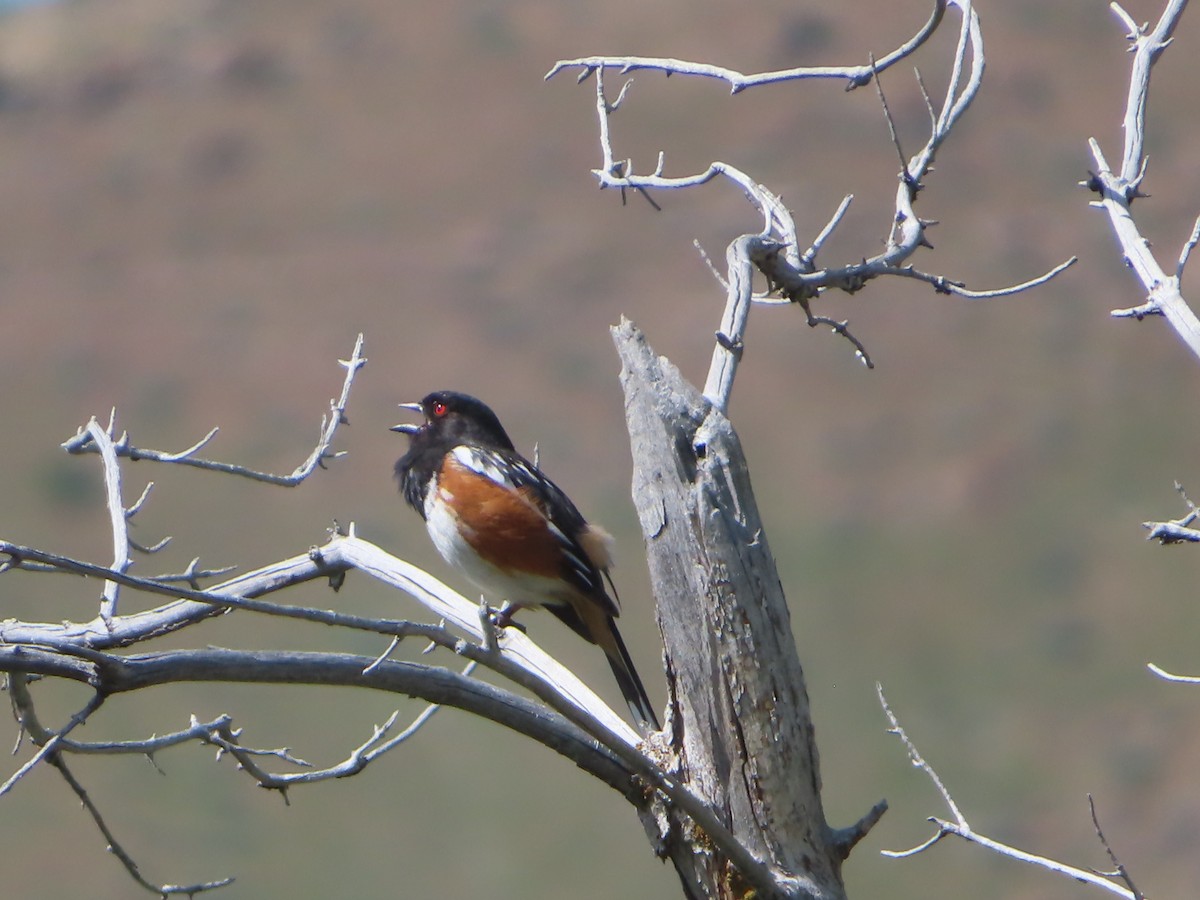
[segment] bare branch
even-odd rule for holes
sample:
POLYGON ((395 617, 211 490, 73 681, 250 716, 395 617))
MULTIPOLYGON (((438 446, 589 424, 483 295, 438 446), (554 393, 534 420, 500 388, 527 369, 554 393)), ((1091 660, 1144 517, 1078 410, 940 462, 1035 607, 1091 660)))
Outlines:
MULTIPOLYGON (((199 558, 195 558, 183 572, 157 574, 141 580, 147 583, 156 583, 163 585, 173 582, 180 582, 188 584, 199 592, 199 581, 228 574, 236 570, 238 566, 228 566, 211 569, 199 568, 199 558)), ((31 559, 14 556, 0 563, 0 574, 13 569, 17 569, 30 572, 87 575, 95 573, 75 571, 68 566, 51 563, 44 563, 31 559)), ((21 546, 0 540, 0 553, 16 550, 21 546)), ((70 558, 47 554, 52 558, 58 560, 69 560, 70 558)), ((91 565, 80 562, 81 566, 91 565)), ((130 542, 136 548, 136 542, 130 542)))
MULTIPOLYGON (((320 437, 309 457, 289 474, 281 475, 263 472, 243 466, 195 457, 193 454, 210 442, 217 432, 216 427, 192 447, 177 453, 172 453, 133 446, 125 435, 113 442, 116 455, 134 460, 146 460, 183 465, 245 477, 256 481, 283 486, 294 486, 302 482, 327 460, 340 457, 343 452, 331 452, 330 448, 339 426, 347 423, 345 412, 354 378, 368 360, 362 355, 363 335, 359 334, 350 359, 338 361, 347 371, 339 398, 330 401, 330 411, 322 417, 320 437)), ((76 454, 99 451, 96 444, 85 430, 61 444, 68 453, 76 454)))
POLYGON ((564 69, 581 69, 578 80, 582 81, 605 68, 614 68, 626 73, 638 70, 652 70, 672 74, 682 74, 721 80, 730 84, 732 93, 736 94, 749 87, 786 81, 817 78, 846 80, 848 90, 868 84, 874 72, 881 72, 914 53, 936 30, 945 12, 946 0, 935 0, 934 9, 928 21, 912 38, 871 65, 831 67, 805 67, 748 75, 726 68, 714 65, 666 58, 597 56, 558 61, 544 77, 548 80, 564 69))
POLYGON ((1149 316, 1160 316, 1164 315, 1163 309, 1157 300, 1153 300, 1137 306, 1126 308, 1119 308, 1111 310, 1110 315, 1113 318, 1133 318, 1139 321, 1149 316))
MULTIPOLYGON (((369 738, 353 750, 345 760, 331 767, 295 773, 268 773, 255 764, 251 756, 262 755, 264 751, 250 751, 235 740, 222 733, 213 741, 239 760, 241 767, 251 774, 262 788, 280 790, 286 799, 288 789, 295 784, 305 784, 353 776, 362 771, 372 762, 410 739, 422 729, 443 706, 431 703, 405 728, 397 735, 388 737, 399 716, 399 711, 393 712, 383 725, 374 727, 369 738)), ((471 660, 461 674, 468 677, 477 664, 471 660)), ((279 755, 274 751, 267 751, 272 755, 279 755)))
POLYGON ((834 333, 843 337, 855 347, 855 353, 867 369, 874 369, 874 363, 864 345, 848 328, 849 320, 838 320, 831 317, 813 314, 805 305, 806 323, 811 327, 816 327, 822 325, 828 326, 834 333))
POLYGON ((1165 670, 1153 663, 1148 663, 1147 668, 1156 675, 1164 680, 1177 683, 1194 684, 1200 684, 1200 676, 1188 676, 1171 673, 1165 670))
MULTIPOLYGON (((660 791, 694 820, 751 882, 776 888, 776 875, 736 840, 706 804, 663 771, 637 747, 638 734, 568 671, 516 629, 504 629, 497 637, 498 652, 489 652, 485 646, 458 639, 439 626, 369 620, 325 610, 286 607, 232 594, 232 590, 260 593, 282 583, 295 583, 280 570, 302 566, 299 559, 271 567, 271 580, 256 572, 208 592, 176 591, 197 606, 222 603, 248 610, 392 634, 418 634, 484 665, 532 692, 563 716, 547 714, 542 706, 528 706, 510 693, 435 667, 334 654, 250 653, 217 649, 173 651, 122 658, 51 636, 52 626, 11 628, 0 637, 34 637, 34 647, 0 644, 0 668, 53 674, 93 684, 105 695, 176 681, 205 680, 273 682, 348 683, 396 691, 467 709, 511 727, 563 752, 641 805, 647 799, 627 780, 630 771, 660 791), (591 750, 585 753, 572 735, 582 734, 591 750), (603 762, 593 755, 603 747, 603 762), (523 711, 514 718, 514 703, 523 711)), ((336 538, 305 560, 309 575, 324 574, 351 566, 402 589, 463 631, 480 637, 478 607, 418 569, 351 535, 336 538)), ((62 558, 0 542, 0 551, 65 565, 62 558)), ((180 620, 173 604, 155 612, 156 625, 169 627, 180 620)), ((123 620, 137 616, 118 618, 108 639, 110 647, 130 634, 123 620)), ((170 589, 124 575, 121 582, 160 593, 170 589)), ((101 567, 69 561, 88 574, 114 575, 101 567)), ((155 625, 146 620, 138 630, 155 625)))
POLYGON ((721 285, 722 289, 727 289, 728 285, 725 276, 721 274, 707 252, 701 244, 698 239, 693 239, 693 244, 710 273, 717 282, 721 285))
POLYGON ((1045 284, 1058 275, 1078 262, 1078 257, 1072 257, 1043 274, 1021 283, 991 290, 972 290, 965 287, 962 282, 950 281, 944 276, 934 275, 917 270, 911 266, 898 269, 894 272, 886 273, 923 281, 932 285, 938 293, 953 294, 968 299, 990 299, 1014 295, 1045 284))
POLYGON ((10 671, 8 687, 15 716, 22 730, 39 749, 34 755, 0 786, 0 796, 6 794, 12 787, 41 761, 54 755, 58 744, 76 727, 84 723, 103 701, 101 694, 95 694, 83 708, 72 716, 65 726, 56 732, 44 728, 38 720, 32 698, 27 686, 28 675, 18 670, 10 671))
POLYGON ((0 642, 50 647, 77 654, 132 644, 150 635, 163 635, 228 608, 390 635, 418 635, 481 662, 530 689, 552 706, 580 710, 604 728, 609 740, 634 746, 639 734, 576 677, 518 630, 506 627, 497 639, 501 651, 498 656, 462 643, 461 638, 444 627, 356 616, 335 611, 272 603, 257 597, 300 582, 357 567, 405 592, 458 629, 482 641, 477 606, 425 572, 352 535, 335 537, 321 549, 265 567, 202 592, 118 573, 100 566, 0 540, 0 551, 19 561, 29 559, 94 577, 110 578, 124 585, 181 600, 164 607, 115 619, 111 628, 69 624, 0 623, 0 642))
MULTIPOLYGON (((385 651, 370 664, 364 668, 364 674, 368 674, 390 657, 390 656, 399 645, 401 637, 396 634, 392 639, 385 651)), ((431 643, 428 647, 426 652, 436 648, 436 644, 431 643)))
POLYGON ((895 123, 886 99, 881 80, 878 76, 873 55, 871 61, 877 93, 889 130, 889 134, 900 163, 901 167, 905 168, 905 158, 896 128, 895 123))
POLYGON ((130 547, 138 552, 150 555, 158 552, 165 548, 172 540, 171 536, 166 536, 152 545, 144 545, 130 538, 129 543, 130 547))
POLYGON ((232 882, 232 878, 187 885, 158 885, 148 882, 141 874, 137 864, 112 833, 99 810, 83 786, 69 769, 62 754, 63 750, 80 746, 65 736, 76 727, 84 723, 102 704, 105 695, 98 691, 81 710, 74 714, 63 728, 56 732, 44 728, 38 720, 32 697, 28 690, 26 674, 18 671, 9 675, 8 683, 15 714, 23 730, 40 749, 0 787, 0 796, 5 793, 42 760, 56 768, 87 810, 106 841, 107 849, 117 857, 131 877, 145 889, 160 896, 183 894, 190 896, 224 886, 232 882))
POLYGON ((1200 542, 1200 530, 1190 527, 1200 512, 1188 496, 1182 485, 1177 481, 1174 488, 1180 495, 1188 510, 1185 515, 1177 519, 1165 522, 1143 521, 1142 527, 1148 530, 1147 540, 1157 540, 1164 545, 1185 542, 1200 542))
POLYGON ((874 277, 893 275, 925 281, 940 292, 976 299, 1006 296, 1041 285, 1074 263, 1074 258, 1031 281, 998 290, 973 291, 945 276, 927 274, 905 264, 920 247, 932 247, 925 235, 930 222, 918 218, 912 207, 939 149, 973 101, 981 86, 985 63, 982 31, 970 0, 950 0, 962 17, 950 81, 940 109, 936 111, 918 71, 917 80, 930 114, 930 135, 920 151, 905 161, 878 73, 916 50, 940 23, 947 3, 939 2, 926 28, 898 53, 853 69, 796 69, 750 76, 719 67, 671 59, 632 57, 589 57, 558 62, 547 78, 566 68, 580 68, 580 80, 596 75, 596 103, 602 159, 600 168, 592 170, 603 189, 674 190, 696 187, 721 177, 737 185, 763 215, 763 229, 756 235, 744 235, 731 242, 727 254, 728 277, 718 277, 726 291, 726 302, 705 387, 705 395, 718 409, 726 410, 743 342, 749 304, 781 305, 794 302, 803 306, 808 326, 825 325, 851 342, 858 356, 869 368, 874 365, 862 342, 849 331, 848 322, 813 314, 809 302, 831 287, 853 294, 874 277), (682 176, 664 176, 664 154, 660 152, 652 174, 637 174, 630 160, 618 160, 613 150, 610 117, 629 87, 626 81, 616 103, 606 101, 604 78, 606 68, 627 72, 639 69, 725 79, 737 92, 759 84, 836 74, 863 85, 875 78, 888 127, 901 164, 895 205, 884 252, 849 265, 816 269, 816 256, 846 213, 851 197, 847 197, 802 256, 793 215, 777 196, 738 167, 714 160, 704 171, 682 176), (747 257, 767 276, 769 288, 764 294, 754 293, 746 264, 747 257), (752 254, 747 242, 760 241, 752 254), (776 289, 782 300, 769 296, 776 289))
MULTIPOLYGON (((211 721, 201 722, 193 714, 190 725, 183 730, 142 740, 119 740, 115 742, 80 742, 59 736, 55 743, 58 751, 89 755, 118 755, 137 754, 152 757, 159 752, 194 740, 215 746, 238 760, 240 768, 251 774, 260 786, 284 792, 284 797, 289 786, 356 775, 378 758, 414 736, 441 707, 433 703, 422 711, 406 729, 386 740, 400 713, 393 713, 384 725, 373 727, 372 736, 350 753, 346 761, 329 768, 317 769, 285 748, 266 749, 250 748, 241 742, 241 732, 233 727, 233 719, 223 714, 211 721), (257 757, 271 756, 305 769, 305 773, 270 774, 258 766, 257 757)), ((469 662, 461 674, 468 676, 475 669, 476 661, 469 662)), ((383 663, 377 659, 376 664, 365 667, 366 674, 383 663)))
POLYGON ((842 859, 846 859, 857 844, 863 839, 885 814, 889 807, 887 800, 882 798, 857 822, 846 828, 835 830, 833 840, 842 859))
POLYGON ((51 762, 55 766, 91 816, 105 840, 109 851, 120 861, 132 879, 144 889, 159 896, 180 895, 192 896, 227 886, 235 880, 231 877, 218 880, 185 885, 159 884, 150 883, 141 873, 138 864, 123 847, 109 828, 98 809, 80 782, 76 779, 60 756, 56 756, 51 762))
POLYGON ((1191 253, 1200 241, 1200 216, 1196 220, 1191 233, 1184 245, 1181 251, 1177 264, 1175 272, 1175 277, 1177 281, 1182 279, 1183 273, 1191 253))
POLYGON ((816 296, 830 289, 838 289, 848 293, 855 293, 873 279, 888 276, 914 279, 930 284, 938 293, 955 295, 970 299, 989 299, 1012 295, 1043 285, 1076 263, 1078 258, 1072 257, 1043 274, 1025 282, 996 289, 979 291, 966 288, 962 282, 920 271, 909 265, 894 266, 886 262, 882 256, 837 268, 828 268, 805 272, 777 256, 769 257, 764 253, 755 261, 767 276, 773 289, 791 303, 816 296))
POLYGON ((703 395, 719 410, 726 411, 737 369, 744 347, 743 342, 752 296, 752 277, 751 254, 757 250, 778 249, 780 245, 756 235, 744 235, 731 243, 727 250, 727 299, 703 395))
MULTIPOLYGON (((506 677, 532 678, 534 683, 521 686, 538 687, 537 694, 546 700, 545 691, 553 691, 555 703, 566 704, 560 711, 569 708, 585 711, 613 733, 609 740, 634 747, 641 738, 636 731, 602 701, 573 674, 541 649, 525 634, 514 628, 504 628, 497 637, 500 652, 498 658, 490 658, 482 647, 458 644, 455 651, 496 670, 506 677)), ((387 553, 380 548, 351 534, 347 537, 336 538, 320 550, 326 565, 352 567, 407 593, 436 616, 482 643, 483 633, 478 614, 478 606, 420 569, 387 553)))
POLYGON ((1137 181, 1144 167, 1145 125, 1152 68, 1161 54, 1171 44, 1172 36, 1188 0, 1168 0, 1160 19, 1151 32, 1137 26, 1117 2, 1109 6, 1121 20, 1133 45, 1134 58, 1123 124, 1124 143, 1122 160, 1121 179, 1128 184, 1137 181))
POLYGON ((1200 542, 1200 530, 1185 527, 1176 522, 1143 522, 1141 526, 1149 530, 1146 540, 1157 540, 1164 545, 1180 543, 1193 543, 1200 542))
POLYGON ((913 765, 926 773, 954 817, 954 822, 930 816, 929 821, 938 827, 936 833, 921 844, 906 850, 882 850, 882 855, 893 858, 908 858, 929 848, 948 835, 954 835, 1005 857, 1039 867, 1083 883, 1089 884, 1130 900, 1140 900, 1133 892, 1116 884, 1108 877, 1090 870, 1074 867, 1049 858, 1026 852, 987 837, 973 830, 941 780, 930 764, 926 762, 901 726, 883 694, 882 686, 877 683, 877 695, 890 724, 889 731, 901 739, 913 765))
POLYGON ((931 130, 937 127, 938 115, 934 107, 932 99, 926 86, 922 75, 919 68, 914 68, 914 76, 923 99, 929 116, 931 130))
POLYGON ((83 755, 143 755, 151 758, 160 751, 172 748, 185 743, 204 740, 207 734, 232 723, 232 717, 222 714, 212 721, 201 722, 193 714, 188 728, 170 733, 139 740, 86 742, 69 739, 61 739, 60 744, 63 751, 83 755))
POLYGON ((930 246, 925 236, 926 223, 917 216, 913 208, 916 197, 923 186, 921 181, 931 169, 938 150, 948 137, 953 127, 970 106, 981 87, 985 63, 983 41, 978 19, 969 0, 955 2, 962 14, 960 33, 951 75, 941 109, 931 127, 930 137, 923 148, 905 164, 899 178, 891 233, 885 252, 876 259, 896 268, 922 246, 930 246), (964 86, 961 82, 969 55, 970 59, 970 73, 964 86))
MULTIPOLYGON (((877 696, 889 723, 889 732, 897 736, 905 747, 912 765, 926 773, 943 799, 958 825, 969 832, 970 826, 937 774, 921 755, 899 722, 884 694, 881 682, 876 682, 877 696)), ((884 851, 885 855, 893 855, 891 851, 884 851)))
POLYGON ((854 194, 846 194, 836 211, 805 252, 800 257, 800 268, 808 272, 813 269, 816 257, 821 249, 845 216, 854 198, 854 194))
MULTIPOLYGON (((158 457, 158 461, 171 463, 178 462, 182 462, 188 459, 211 442, 219 432, 219 427, 214 427, 207 434, 194 444, 182 451, 174 453, 164 453, 158 457)), ((149 453, 154 451, 139 451, 145 453, 149 453)))
POLYGON ((200 569, 198 557, 192 559, 185 571, 178 573, 167 573, 151 576, 151 580, 162 583, 177 582, 185 582, 195 589, 199 590, 199 581, 228 574, 236 570, 237 566, 228 566, 212 569, 200 569))
MULTIPOLYGON (((125 510, 127 520, 138 513, 147 501, 152 490, 155 484, 153 481, 148 481, 138 499, 125 510)), ((168 539, 163 540, 164 545, 168 539)))
MULTIPOLYGON (((1134 272, 1148 294, 1145 304, 1111 311, 1112 317, 1142 319, 1154 315, 1163 315, 1194 355, 1200 356, 1200 322, 1183 297, 1180 288, 1180 277, 1194 241, 1190 236, 1171 277, 1164 272, 1131 214, 1131 205, 1136 198, 1144 196, 1140 188, 1146 169, 1145 140, 1146 112, 1153 66, 1171 42, 1173 33, 1186 5, 1186 0, 1169 0, 1152 31, 1141 27, 1115 2, 1110 6, 1122 23, 1132 44, 1133 59, 1123 124, 1124 141, 1119 172, 1114 172, 1095 138, 1089 139, 1089 146, 1097 168, 1083 184, 1101 198, 1092 204, 1105 211, 1126 263, 1134 272)), ((1191 233, 1200 237, 1199 221, 1191 233)))
MULTIPOLYGON (((602 67, 596 70, 596 103, 602 159, 601 168, 593 170, 602 188, 634 189, 643 192, 649 200, 651 190, 676 190, 699 186, 719 177, 724 177, 739 186, 763 214, 765 219, 762 234, 767 235, 773 231, 780 235, 785 243, 796 245, 795 224, 790 212, 780 199, 740 169, 719 161, 712 162, 707 169, 697 174, 679 177, 667 177, 662 174, 665 162, 664 154, 660 152, 654 172, 650 175, 636 175, 629 160, 616 161, 612 150, 609 116, 617 108, 606 100, 602 67)), ((623 98, 628 82, 621 92, 623 98)))
POLYGON ((1139 26, 1125 10, 1117 2, 1111 2, 1110 7, 1114 13, 1123 23, 1127 30, 1127 38, 1131 41, 1135 41, 1142 35, 1144 28, 1139 26))

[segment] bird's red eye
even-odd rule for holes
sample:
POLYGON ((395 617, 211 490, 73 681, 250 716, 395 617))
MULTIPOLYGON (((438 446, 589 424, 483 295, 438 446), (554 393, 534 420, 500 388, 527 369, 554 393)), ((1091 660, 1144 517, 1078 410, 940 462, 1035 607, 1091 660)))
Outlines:
POLYGON ((435 417, 441 417, 445 415, 447 411, 447 405, 442 401, 435 401, 432 406, 432 412, 435 417))

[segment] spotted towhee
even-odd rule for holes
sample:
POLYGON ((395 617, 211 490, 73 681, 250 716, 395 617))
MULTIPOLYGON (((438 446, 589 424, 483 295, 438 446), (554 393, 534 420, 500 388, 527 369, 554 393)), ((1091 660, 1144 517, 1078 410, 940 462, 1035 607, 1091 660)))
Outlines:
POLYGON ((411 446, 394 468, 406 501, 421 515, 440 555, 492 599, 506 602, 499 619, 506 623, 514 612, 525 607, 544 606, 579 635, 603 649, 633 716, 645 728, 659 730, 658 720, 614 621, 619 612, 608 568, 611 563, 610 535, 587 522, 569 498, 539 468, 518 453, 492 409, 472 396, 443 390, 399 406, 424 414, 422 425, 400 424, 391 429, 411 436, 411 446))

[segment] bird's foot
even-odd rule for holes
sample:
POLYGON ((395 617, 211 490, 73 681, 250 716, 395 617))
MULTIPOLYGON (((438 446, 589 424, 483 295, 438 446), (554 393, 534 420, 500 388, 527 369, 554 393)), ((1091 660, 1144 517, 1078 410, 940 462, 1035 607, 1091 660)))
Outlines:
POLYGON ((501 609, 493 611, 491 619, 494 626, 498 629, 513 627, 523 634, 527 634, 527 627, 522 624, 515 621, 513 617, 516 613, 520 611, 521 607, 506 603, 501 609))

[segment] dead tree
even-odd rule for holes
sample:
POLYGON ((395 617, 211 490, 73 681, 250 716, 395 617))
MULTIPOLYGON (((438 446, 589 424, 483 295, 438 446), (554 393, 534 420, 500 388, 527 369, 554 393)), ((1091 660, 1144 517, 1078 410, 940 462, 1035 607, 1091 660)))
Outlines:
POLYGON ((655 851, 673 862, 688 897, 844 898, 841 869, 846 857, 887 808, 882 800, 848 827, 832 827, 824 817, 815 728, 785 599, 728 410, 752 306, 799 306, 809 325, 826 325, 848 342, 867 367, 872 358, 847 323, 812 311, 831 290, 854 293, 880 278, 915 279, 942 293, 974 300, 1009 295, 1047 281, 1074 260, 1020 285, 983 291, 915 266, 931 223, 914 209, 939 153, 976 96, 984 72, 981 24, 968 0, 935 0, 930 18, 900 47, 854 66, 798 69, 747 75, 708 64, 640 57, 592 57, 558 62, 549 74, 571 70, 594 81, 602 164, 594 172, 602 187, 647 197, 718 181, 745 193, 762 228, 731 238, 720 279, 726 299, 704 387, 695 389, 628 320, 614 329, 635 464, 633 492, 644 536, 664 645, 669 695, 666 729, 644 741, 581 682, 518 630, 494 630, 488 611, 346 529, 319 547, 212 585, 226 573, 199 568, 147 578, 130 575, 130 554, 155 550, 132 543, 126 525, 149 497, 127 504, 122 487, 122 460, 189 466, 278 485, 298 485, 330 460, 354 379, 365 363, 361 339, 348 360, 341 396, 331 404, 314 451, 292 474, 272 475, 201 457, 213 433, 181 453, 140 448, 114 424, 91 421, 63 446, 70 453, 100 455, 114 545, 111 563, 98 564, 3 540, 4 569, 67 572, 104 581, 99 609, 90 621, 0 623, 0 668, 6 672, 16 718, 36 749, 0 790, 5 791, 41 762, 56 767, 77 794, 132 878, 152 893, 193 894, 221 887, 228 878, 180 886, 149 881, 119 841, 69 766, 75 754, 153 754, 196 740, 233 756, 258 785, 286 794, 293 786, 356 773, 411 737, 437 708, 449 705, 488 718, 560 753, 625 797, 636 808, 655 851), (884 122, 892 123, 879 77, 920 51, 953 11, 959 34, 945 96, 936 102, 916 79, 929 113, 929 138, 914 155, 905 156, 892 129, 900 170, 883 251, 843 263, 826 263, 821 251, 853 200, 847 195, 819 233, 802 242, 790 211, 775 193, 737 166, 716 160, 698 174, 670 175, 665 151, 648 173, 614 153, 610 119, 623 103, 633 102, 628 81, 610 101, 605 74, 638 70, 724 80, 735 93, 770 83, 819 79, 854 89, 876 85, 884 122), (348 685, 421 697, 432 705, 405 729, 392 717, 331 768, 309 769, 288 751, 248 746, 229 717, 188 722, 172 734, 113 743, 79 742, 74 733, 112 695, 183 681, 348 685), (281 617, 378 634, 386 645, 375 658, 323 652, 237 651, 222 648, 146 649, 148 642, 218 615, 281 617), (335 589, 352 568, 402 590, 434 615, 418 621, 387 620, 273 602, 264 597, 304 581, 326 578, 335 589), (88 684, 93 697, 66 722, 47 726, 37 715, 38 680, 50 678, 88 684), (419 639, 461 663, 461 670, 390 658, 403 639, 419 639), (498 688, 471 677, 476 666, 487 667, 513 686, 498 688), (132 592, 168 598, 152 608, 129 608, 132 592))

